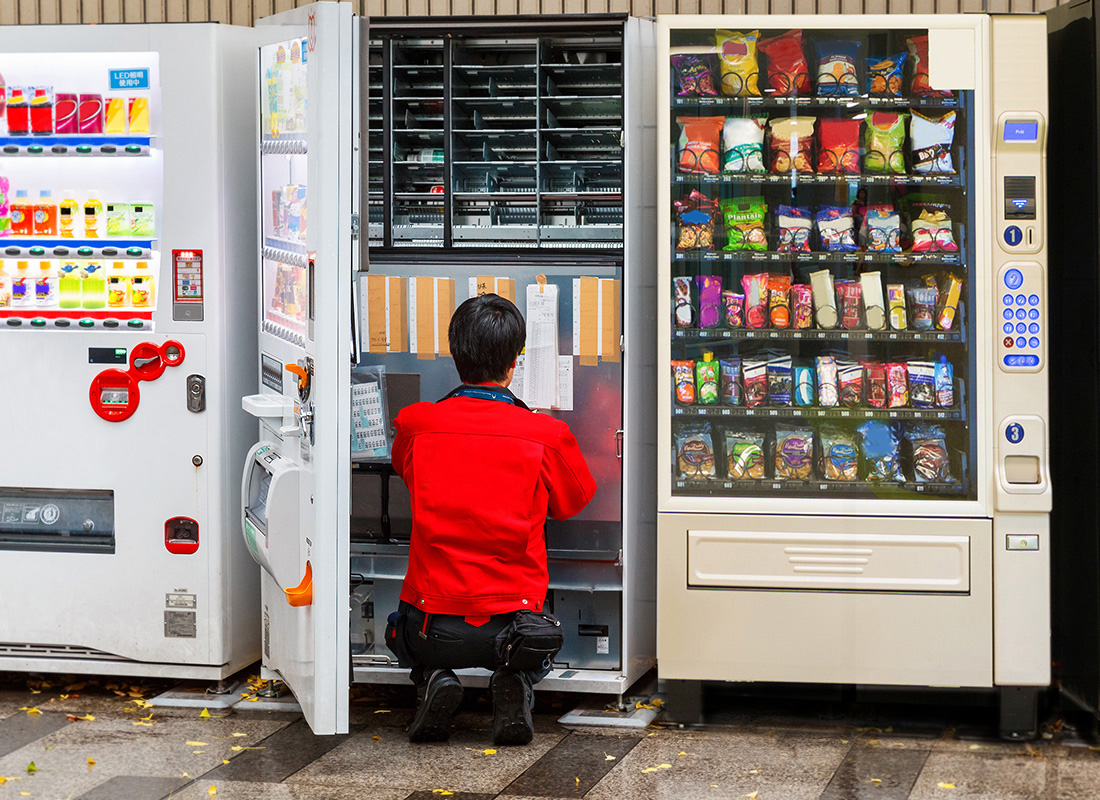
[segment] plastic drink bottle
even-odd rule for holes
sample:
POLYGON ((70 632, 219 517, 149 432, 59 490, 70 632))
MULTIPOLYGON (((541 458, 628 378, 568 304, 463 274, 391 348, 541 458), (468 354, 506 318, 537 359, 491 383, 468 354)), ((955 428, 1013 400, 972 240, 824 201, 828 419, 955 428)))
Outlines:
POLYGON ((40 261, 38 276, 35 281, 35 305, 40 308, 49 308, 58 305, 57 278, 55 274, 52 262, 48 260, 40 261))
POLYGON ((85 275, 82 283, 81 304, 85 309, 102 309, 106 303, 106 280, 102 263, 95 261, 87 261, 83 267, 85 275))
POLYGON ((33 208, 28 199, 28 191, 20 188, 16 193, 16 197, 11 206, 11 230, 14 235, 21 236, 31 236, 33 228, 33 208))
POLYGON ((10 180, 6 177, 0 176, 0 237, 11 236, 11 231, 10 180))
POLYGON ((135 273, 131 279, 131 305, 135 308, 150 308, 154 306, 155 297, 154 292, 154 278, 151 270, 149 270, 148 262, 140 261, 136 265, 135 273))
POLYGON ((84 277, 84 272, 79 263, 72 261, 67 261, 60 267, 58 284, 59 304, 60 308, 80 308, 82 300, 82 285, 84 277))
POLYGON ((30 132, 29 100, 27 94, 28 90, 21 87, 10 87, 6 107, 6 112, 9 136, 27 136, 30 132))
POLYGON ((152 204, 148 203, 130 204, 130 231, 133 236, 138 237, 152 237, 155 235, 154 230, 154 209, 152 204))
POLYGON ((41 190, 39 202, 35 205, 32 234, 36 236, 56 236, 58 232, 58 206, 52 200, 52 192, 48 190, 41 190))
POLYGON ((3 261, 0 259, 0 309, 9 308, 12 302, 12 278, 5 270, 3 261))
POLYGON ((85 238, 99 238, 102 234, 103 210, 103 204, 96 196, 90 196, 85 202, 83 206, 84 226, 84 234, 85 238))
POLYGON ((129 205, 125 203, 108 202, 106 205, 106 234, 108 237, 113 236, 125 236, 129 234, 129 226, 128 219, 129 205))
POLYGON ((80 205, 74 197, 72 192, 64 192, 64 198, 59 205, 59 218, 60 236, 64 238, 73 238, 75 235, 74 231, 80 212, 80 205))
POLYGON ((54 100, 52 87, 34 87, 30 104, 30 120, 31 132, 36 135, 49 135, 54 133, 54 100))
POLYGON ((12 308, 23 308, 34 307, 34 280, 29 271, 29 262, 19 261, 17 265, 17 270, 12 282, 12 308))
POLYGON ((115 261, 107 278, 107 306, 113 308, 120 308, 128 305, 130 290, 130 276, 124 272, 125 264, 121 261, 115 261))

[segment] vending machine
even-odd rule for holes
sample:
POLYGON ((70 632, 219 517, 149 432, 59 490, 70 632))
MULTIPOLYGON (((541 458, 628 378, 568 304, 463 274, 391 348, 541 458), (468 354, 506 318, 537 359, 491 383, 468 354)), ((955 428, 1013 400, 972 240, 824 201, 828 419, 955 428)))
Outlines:
POLYGON ((250 30, 214 24, 8 27, 0 35, 0 349, 4 377, 4 453, 0 474, 0 549, 5 572, 0 587, 0 670, 222 679, 259 658, 258 581, 239 533, 239 464, 251 442, 239 398, 255 389, 250 357, 257 338, 247 310, 254 307, 253 229, 240 221, 255 219, 254 164, 238 155, 250 152, 256 105, 250 82, 225 78, 251 71, 254 39, 250 30))
POLYGON ((1046 27, 1044 18, 970 15, 821 17, 660 17, 659 26, 659 162, 658 659, 673 713, 688 719, 698 714, 701 681, 754 681, 1000 689, 1003 734, 1033 735, 1037 691, 1050 683, 1049 514, 1045 164, 1047 113, 1046 27))

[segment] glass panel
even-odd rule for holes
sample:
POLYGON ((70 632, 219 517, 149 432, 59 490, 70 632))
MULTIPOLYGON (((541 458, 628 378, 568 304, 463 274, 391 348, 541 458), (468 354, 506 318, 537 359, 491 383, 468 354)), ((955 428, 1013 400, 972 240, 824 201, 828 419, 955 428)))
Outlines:
MULTIPOLYGON (((744 32, 694 29, 672 31, 670 158, 672 239, 669 243, 672 359, 668 375, 672 401, 673 493, 680 496, 723 495, 974 498, 974 357, 972 349, 973 170, 974 134, 969 122, 974 92, 932 90, 927 79, 927 30, 824 30, 744 32)), ((1013 304, 1004 308, 1006 336, 1027 328, 1026 313, 1013 304)))

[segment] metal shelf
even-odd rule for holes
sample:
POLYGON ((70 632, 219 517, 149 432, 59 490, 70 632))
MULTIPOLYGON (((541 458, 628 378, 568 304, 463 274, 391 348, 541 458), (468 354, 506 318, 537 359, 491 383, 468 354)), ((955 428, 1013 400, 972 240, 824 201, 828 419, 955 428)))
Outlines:
POLYGON ((805 329, 801 330, 785 329, 730 329, 726 328, 700 329, 676 328, 673 337, 680 340, 694 340, 805 341, 879 342, 960 343, 964 340, 962 331, 886 331, 833 329, 829 330, 805 329))
POLYGON ((888 495, 958 496, 966 494, 966 485, 962 483, 933 483, 873 481, 776 480, 769 479, 729 481, 721 479, 707 480, 691 480, 675 478, 673 482, 673 492, 690 496, 711 495, 764 495, 815 496, 820 494, 865 495, 877 497, 888 495))
POLYGON ((731 261, 767 263, 837 263, 858 264, 863 263, 886 264, 896 264, 904 266, 931 264, 962 266, 960 253, 872 253, 864 252, 842 253, 827 252, 797 253, 740 250, 734 251, 714 251, 692 250, 690 251, 674 251, 674 261, 716 262, 721 261, 731 261))
POLYGON ((791 186, 806 185, 842 186, 851 185, 932 186, 939 188, 962 188, 962 178, 956 174, 931 174, 927 175, 907 174, 838 174, 790 173, 779 174, 761 173, 714 174, 678 173, 674 176, 674 184, 714 184, 754 186, 775 185, 791 186))
POLYGON ((873 109, 943 108, 947 109, 960 107, 956 98, 870 98, 862 96, 856 97, 730 97, 719 96, 715 97, 676 97, 673 102, 674 108, 701 108, 739 110, 769 108, 820 110, 837 109, 873 109))
POLYGON ((964 411, 957 408, 939 408, 925 409, 908 407, 883 409, 860 407, 837 407, 825 408, 813 406, 786 406, 778 407, 761 405, 752 408, 711 405, 707 406, 675 406, 672 414, 676 419, 697 418, 779 419, 840 420, 856 421, 871 420, 910 420, 965 421, 964 411))

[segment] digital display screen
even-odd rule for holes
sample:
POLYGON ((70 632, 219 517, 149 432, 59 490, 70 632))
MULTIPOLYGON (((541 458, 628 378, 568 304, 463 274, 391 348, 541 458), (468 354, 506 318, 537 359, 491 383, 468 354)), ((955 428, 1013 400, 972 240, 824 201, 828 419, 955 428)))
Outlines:
POLYGON ((127 352, 126 348, 96 347, 91 347, 88 349, 89 355, 89 363, 94 364, 122 364, 126 363, 127 352))
POLYGON ((1006 121, 1004 131, 1004 141, 1009 142, 1036 142, 1038 139, 1039 122, 1035 121, 1006 121))

